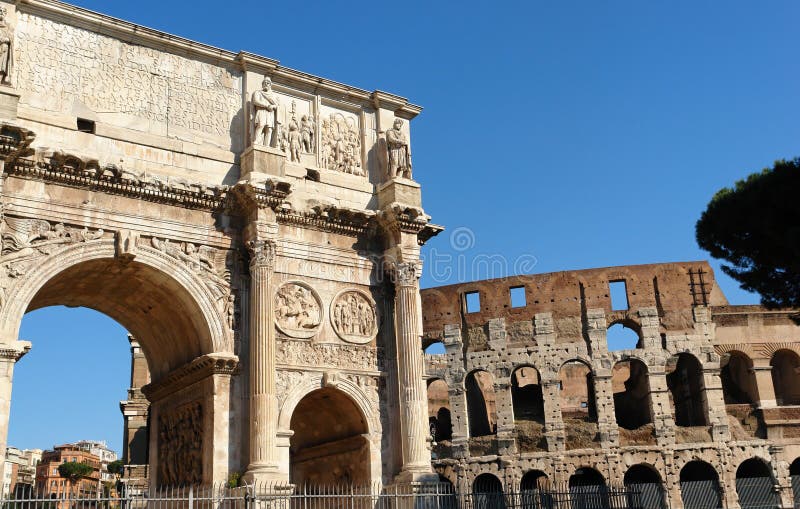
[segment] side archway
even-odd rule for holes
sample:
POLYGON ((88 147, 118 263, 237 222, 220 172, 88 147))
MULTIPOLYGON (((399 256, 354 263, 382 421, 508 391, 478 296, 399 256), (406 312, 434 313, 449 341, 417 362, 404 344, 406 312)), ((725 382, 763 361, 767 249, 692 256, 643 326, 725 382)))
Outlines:
MULTIPOLYGON (((373 401, 360 386, 348 379, 326 374, 313 373, 285 382, 287 389, 278 416, 278 445, 280 465, 289 465, 289 471, 284 473, 295 483, 328 484, 347 482, 358 484, 367 484, 381 479, 381 458, 380 454, 381 426, 378 414, 378 400, 373 401), (348 424, 348 436, 339 436, 335 430, 324 437, 303 438, 303 434, 297 432, 309 423, 323 422, 318 415, 323 408, 333 423, 343 418, 348 424), (340 456, 328 455, 328 463, 335 466, 329 473, 323 473, 303 468, 299 464, 307 461, 316 454, 313 449, 323 452, 337 442, 351 446, 340 456), (347 467, 351 456, 364 462, 366 471, 347 467)), ((279 378, 286 373, 278 372, 279 378)), ((322 429, 325 433, 331 430, 322 429)))
POLYGON ((716 509, 721 507, 721 491, 719 483, 719 477, 715 469, 709 464, 700 460, 689 461, 681 470, 679 479, 680 483, 681 493, 684 509, 716 509))

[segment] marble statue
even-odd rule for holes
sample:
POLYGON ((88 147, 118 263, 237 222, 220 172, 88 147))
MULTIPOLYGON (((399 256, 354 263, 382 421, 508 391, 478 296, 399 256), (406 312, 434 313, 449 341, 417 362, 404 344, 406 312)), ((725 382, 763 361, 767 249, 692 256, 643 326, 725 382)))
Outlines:
POLYGON ((279 101, 277 97, 272 91, 272 83, 270 77, 265 77, 262 83, 262 89, 258 90, 253 93, 251 102, 253 111, 253 145, 274 146, 273 135, 279 122, 278 119, 279 101))
POLYGON ((12 45, 13 39, 13 34, 10 28, 6 22, 7 9, 0 5, 0 84, 10 84, 10 76, 13 65, 13 49, 12 45))
POLYGON ((411 178, 411 159, 408 140, 401 129, 404 122, 400 119, 396 119, 393 124, 393 128, 386 131, 386 137, 388 153, 388 171, 390 178, 397 177, 411 178))

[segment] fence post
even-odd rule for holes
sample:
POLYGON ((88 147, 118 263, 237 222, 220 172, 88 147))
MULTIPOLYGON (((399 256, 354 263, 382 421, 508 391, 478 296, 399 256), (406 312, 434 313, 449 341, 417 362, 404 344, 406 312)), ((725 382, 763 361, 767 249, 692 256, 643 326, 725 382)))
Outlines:
POLYGON ((189 486, 188 501, 188 509, 194 509, 194 499, 193 486, 191 485, 189 486))

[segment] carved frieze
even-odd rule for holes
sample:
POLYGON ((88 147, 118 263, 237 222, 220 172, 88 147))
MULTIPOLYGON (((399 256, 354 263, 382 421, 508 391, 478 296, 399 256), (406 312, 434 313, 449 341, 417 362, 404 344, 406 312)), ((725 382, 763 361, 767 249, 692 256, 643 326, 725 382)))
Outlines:
POLYGON ((203 434, 203 408, 201 402, 193 402, 160 414, 158 426, 158 483, 163 486, 195 485, 203 483, 202 457, 203 434))
POLYGON ((304 341, 285 340, 277 343, 276 360, 277 364, 322 367, 328 367, 374 371, 382 369, 381 351, 375 347, 325 343, 311 343, 304 341))
POLYGON ((334 330, 341 339, 350 343, 363 344, 372 341, 376 336, 378 329, 378 322, 375 303, 371 297, 365 293, 357 290, 346 290, 338 294, 331 302, 330 317, 334 330))
POLYGON ((275 322, 279 330, 288 336, 298 338, 311 338, 319 331, 322 321, 323 309, 320 297, 312 287, 305 283, 298 281, 290 281, 279 287, 275 294, 274 310, 275 314, 275 322))
POLYGON ((362 166, 361 141, 361 136, 357 118, 353 115, 346 115, 339 111, 331 113, 322 120, 321 136, 322 164, 325 168, 359 176, 365 176, 366 174, 362 166))

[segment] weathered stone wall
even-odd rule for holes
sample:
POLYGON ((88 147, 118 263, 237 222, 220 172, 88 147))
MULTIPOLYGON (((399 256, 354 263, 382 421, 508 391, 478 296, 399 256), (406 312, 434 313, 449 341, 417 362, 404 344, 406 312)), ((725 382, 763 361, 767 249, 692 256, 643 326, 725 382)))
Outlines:
POLYGON ((445 346, 448 370, 438 361, 428 376, 448 384, 452 419, 452 439, 434 461, 437 470, 467 491, 480 473, 496 474, 506 489, 519 489, 524 474, 539 469, 553 482, 566 482, 581 468, 594 468, 607 480, 620 484, 631 466, 644 465, 664 482, 673 507, 682 507, 679 482, 681 470, 690 460, 706 461, 718 472, 728 507, 738 504, 735 483, 737 467, 748 458, 761 458, 769 464, 784 504, 792 503, 788 465, 800 457, 800 440, 795 430, 793 391, 800 379, 793 366, 799 366, 800 328, 792 319, 793 310, 768 311, 758 306, 730 306, 716 285, 711 268, 704 261, 584 270, 467 283, 423 290, 424 344, 441 341, 445 346), (469 419, 473 412, 466 377, 477 369, 493 373, 498 425, 490 443, 477 450, 472 444, 469 419), (635 349, 609 351, 606 334, 609 327, 619 322, 634 331, 639 339, 635 349), (521 368, 538 370, 542 391, 525 393, 514 388, 514 374, 521 368), (513 410, 532 403, 521 398, 538 398, 544 410, 543 426, 536 427, 513 410), (612 309, 609 282, 626 282, 628 309, 612 309), (511 306, 510 288, 525 287, 526 306, 511 306), (466 293, 479 292, 480 310, 468 313, 466 293), (752 393, 754 401, 725 405, 734 393, 741 399, 752 393), (790 388, 775 387, 779 380, 786 380, 790 388), (676 418, 687 425, 677 427, 676 418))

